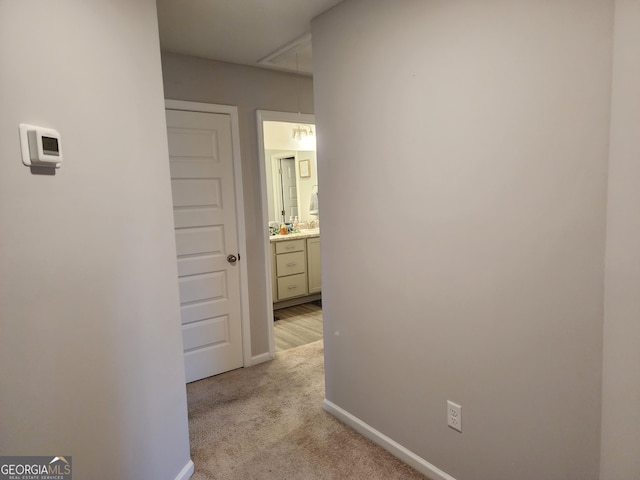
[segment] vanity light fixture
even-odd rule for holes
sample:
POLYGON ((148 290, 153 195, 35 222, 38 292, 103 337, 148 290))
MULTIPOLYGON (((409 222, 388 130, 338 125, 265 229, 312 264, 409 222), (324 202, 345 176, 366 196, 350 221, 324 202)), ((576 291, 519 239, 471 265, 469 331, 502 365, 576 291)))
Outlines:
POLYGON ((300 124, 293 129, 292 138, 297 141, 302 141, 310 137, 313 137, 314 133, 310 125, 304 125, 300 124))

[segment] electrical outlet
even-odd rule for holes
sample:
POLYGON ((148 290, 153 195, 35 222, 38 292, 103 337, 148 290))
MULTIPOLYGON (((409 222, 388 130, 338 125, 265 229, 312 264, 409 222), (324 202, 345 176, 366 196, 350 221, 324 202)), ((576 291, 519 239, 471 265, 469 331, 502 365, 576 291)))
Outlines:
POLYGON ((462 432, 461 417, 461 406, 451 401, 447 401, 447 418, 448 426, 453 429, 459 431, 457 432, 462 432))

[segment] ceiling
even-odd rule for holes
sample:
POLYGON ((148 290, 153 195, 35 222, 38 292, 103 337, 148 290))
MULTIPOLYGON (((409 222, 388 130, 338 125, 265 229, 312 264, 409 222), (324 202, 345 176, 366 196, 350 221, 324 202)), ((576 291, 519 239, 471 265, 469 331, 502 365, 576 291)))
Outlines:
POLYGON ((165 51, 251 66, 312 74, 311 36, 311 20, 343 0, 157 0, 158 17, 161 49, 165 51))

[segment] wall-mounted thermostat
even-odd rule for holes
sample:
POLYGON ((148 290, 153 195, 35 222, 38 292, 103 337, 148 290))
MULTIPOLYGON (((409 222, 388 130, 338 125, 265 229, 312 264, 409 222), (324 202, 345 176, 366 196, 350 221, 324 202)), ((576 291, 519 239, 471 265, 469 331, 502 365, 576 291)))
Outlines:
POLYGON ((29 166, 34 166, 54 168, 60 168, 62 161, 61 137, 57 131, 52 129, 25 124, 20 124, 20 136, 23 164, 29 166))

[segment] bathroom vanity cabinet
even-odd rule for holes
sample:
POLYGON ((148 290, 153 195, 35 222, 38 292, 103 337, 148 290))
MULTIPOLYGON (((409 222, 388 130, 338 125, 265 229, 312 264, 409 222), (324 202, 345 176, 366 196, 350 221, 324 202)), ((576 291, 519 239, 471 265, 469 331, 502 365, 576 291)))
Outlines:
POLYGON ((319 235, 301 235, 291 234, 285 239, 279 236, 271 241, 272 259, 272 279, 273 303, 283 306, 317 300, 321 291, 320 252, 320 244, 319 235))
POLYGON ((308 285, 308 294, 321 293, 321 280, 320 257, 320 240, 319 236, 314 238, 308 238, 306 246, 307 250, 308 285))

